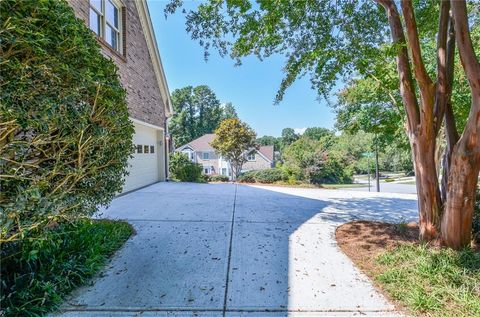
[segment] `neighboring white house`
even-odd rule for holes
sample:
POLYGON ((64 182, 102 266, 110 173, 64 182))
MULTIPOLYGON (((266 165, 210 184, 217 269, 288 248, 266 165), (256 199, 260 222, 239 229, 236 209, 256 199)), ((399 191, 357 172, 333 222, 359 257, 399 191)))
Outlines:
MULTIPOLYGON (((181 152, 186 154, 192 162, 198 163, 202 165, 204 174, 209 175, 223 175, 232 178, 232 169, 230 163, 221 156, 216 153, 214 148, 209 144, 215 139, 215 134, 206 134, 201 137, 194 140, 176 149, 176 152, 181 152)), ((258 170, 272 168, 274 165, 274 151, 273 146, 262 146, 257 149, 252 150, 247 154, 248 161, 243 165, 242 172, 253 170, 258 170)))

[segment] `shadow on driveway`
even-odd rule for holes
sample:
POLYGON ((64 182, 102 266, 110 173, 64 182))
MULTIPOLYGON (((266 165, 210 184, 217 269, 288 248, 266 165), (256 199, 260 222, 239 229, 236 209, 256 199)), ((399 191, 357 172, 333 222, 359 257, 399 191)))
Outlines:
POLYGON ((416 199, 409 195, 391 197, 361 192, 346 192, 334 190, 296 189, 219 184, 160 183, 115 199, 110 207, 102 212, 103 217, 126 219, 134 225, 137 233, 112 260, 108 267, 92 285, 77 292, 66 303, 64 316, 133 316, 140 312, 154 316, 188 316, 195 315, 218 316, 285 316, 300 313, 315 316, 349 315, 358 312, 369 315, 393 315, 393 308, 371 285, 367 278, 356 269, 348 258, 339 250, 333 237, 336 226, 347 221, 358 219, 372 219, 393 222, 416 219, 416 199))

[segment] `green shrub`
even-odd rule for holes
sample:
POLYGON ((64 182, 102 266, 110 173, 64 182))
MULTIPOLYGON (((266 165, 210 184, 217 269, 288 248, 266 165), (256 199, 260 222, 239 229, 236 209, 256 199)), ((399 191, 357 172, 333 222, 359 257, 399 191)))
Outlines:
POLYGON ((255 171, 249 171, 242 174, 239 177, 238 176, 236 181, 242 183, 255 183, 255 171))
POLYGON ((255 181, 259 183, 274 183, 280 181, 287 181, 288 177, 282 169, 278 168, 273 168, 271 169, 259 170, 255 172, 254 177, 255 177, 255 181))
POLYGON ((187 155, 183 153, 178 152, 171 155, 170 160, 170 171, 172 178, 180 181, 187 182, 203 182, 207 181, 202 175, 202 166, 199 164, 190 161, 187 155))
POLYGON ((76 18, 72 9, 65 1, 4 0, 0 2, 1 39, 0 44, 1 59, 0 76, 0 152, 2 172, 0 176, 0 235, 3 240, 13 240, 27 236, 30 229, 42 227, 61 218, 68 218, 91 214, 97 210, 98 206, 108 204, 117 192, 121 190, 129 156, 133 148, 132 143, 133 125, 129 120, 124 90, 119 81, 115 64, 101 54, 99 46, 93 34, 86 26, 84 21, 76 18))
POLYGON ((71 223, 53 224, 50 229, 40 232, 40 237, 31 233, 32 238, 7 242, 1 245, 0 258, 2 282, 0 284, 0 306, 6 316, 39 316, 43 315, 60 304, 63 297, 75 288, 83 284, 103 267, 108 258, 124 243, 133 232, 133 228, 127 223, 122 221, 81 219, 71 223))
POLYGON ((310 183, 315 184, 339 184, 352 183, 353 179, 353 170, 347 166, 342 160, 334 155, 324 154, 318 153, 313 160, 310 166, 305 169, 306 176, 310 183))
POLYGON ((229 181, 229 177, 224 175, 214 175, 210 177, 210 181, 215 182, 227 182, 229 181))

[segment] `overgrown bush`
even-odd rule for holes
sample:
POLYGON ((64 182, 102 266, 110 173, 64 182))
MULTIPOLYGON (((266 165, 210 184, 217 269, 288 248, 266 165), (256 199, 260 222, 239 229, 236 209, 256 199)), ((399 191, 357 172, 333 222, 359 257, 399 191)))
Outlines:
POLYGON ((63 1, 4 0, 0 2, 1 39, 0 44, 1 63, 0 72, 0 167, 0 214, 1 236, 3 240, 13 240, 27 236, 30 230, 38 230, 59 219, 92 214, 100 204, 108 204, 117 192, 121 190, 129 156, 132 150, 133 126, 129 120, 125 98, 126 94, 119 81, 115 64, 101 54, 98 43, 83 21, 75 18, 73 10, 63 1))
POLYGON ((214 175, 210 177, 210 181, 215 182, 227 182, 229 181, 229 177, 224 175, 214 175))
POLYGON ((172 178, 179 181, 188 182, 206 182, 202 176, 202 166, 199 164, 190 161, 187 155, 183 153, 178 152, 171 155, 170 160, 170 171, 172 178))
POLYGON ((315 184, 341 184, 352 183, 353 179, 353 170, 349 167, 339 158, 334 155, 323 153, 318 153, 312 161, 310 166, 305 169, 306 177, 310 183, 315 184))

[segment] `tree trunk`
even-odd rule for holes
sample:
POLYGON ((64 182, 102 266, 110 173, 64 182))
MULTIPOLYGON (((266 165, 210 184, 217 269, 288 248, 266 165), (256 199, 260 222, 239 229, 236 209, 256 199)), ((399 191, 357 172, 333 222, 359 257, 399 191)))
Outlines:
POLYGON ((441 226, 442 230, 442 242, 447 246, 456 249, 460 249, 469 245, 471 240, 472 221, 475 202, 477 185, 480 168, 480 110, 480 93, 472 95, 472 100, 471 115, 468 121, 464 133, 453 149, 451 156, 450 167, 447 186, 447 197, 441 226))
POLYGON ((470 35, 466 3, 465 1, 451 1, 451 7, 454 20, 455 37, 462 65, 469 83, 472 95, 471 107, 466 126, 459 140, 453 148, 447 187, 447 198, 441 224, 442 241, 446 246, 456 249, 464 248, 470 244, 474 204, 480 166, 480 64, 476 56, 470 35))
POLYGON ((433 136, 420 135, 420 136, 411 138, 411 145, 413 152, 414 163, 418 200, 420 235, 420 240, 425 241, 429 241, 438 238, 439 232, 441 204, 441 200, 438 182, 438 178, 435 163, 435 141, 433 136))

